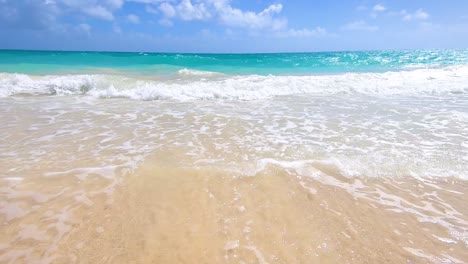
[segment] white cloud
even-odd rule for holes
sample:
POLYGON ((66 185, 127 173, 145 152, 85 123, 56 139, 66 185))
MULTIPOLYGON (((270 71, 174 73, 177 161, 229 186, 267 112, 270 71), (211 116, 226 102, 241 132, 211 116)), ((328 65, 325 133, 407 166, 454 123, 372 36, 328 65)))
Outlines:
POLYGON ((417 20, 418 19, 424 20, 430 17, 430 15, 426 12, 421 9, 417 10, 414 14, 414 16, 417 20))
POLYGON ((168 18, 177 17, 181 19, 186 21, 199 20, 205 20, 211 17, 211 15, 204 2, 200 2, 196 4, 192 4, 191 0, 182 0, 179 4, 175 5, 165 2, 159 5, 159 10, 168 18))
POLYGON ((290 29, 287 31, 278 33, 279 38, 280 37, 317 37, 324 36, 328 33, 327 32, 326 30, 320 27, 317 27, 313 29, 302 28, 304 29, 290 29))
POLYGON ((182 0, 176 4, 172 4, 168 2, 161 3, 158 9, 162 12, 166 19, 175 18, 188 21, 195 20, 202 20, 217 19, 219 23, 232 27, 247 28, 257 30, 263 29, 278 30, 283 29, 287 27, 287 20, 283 18, 275 18, 274 16, 281 13, 283 6, 280 4, 274 4, 269 6, 260 12, 246 11, 232 7, 229 0, 200 0, 193 4, 191 0, 182 0))
POLYGON ((14 0, 7 1, 7 0, 0 1, 0 28, 5 27, 20 29, 45 30, 49 30, 58 26, 57 19, 60 14, 60 10, 56 3, 51 1, 36 1, 14 0))
POLYGON ((88 15, 99 19, 105 20, 109 20, 109 21, 114 19, 112 12, 105 8, 101 6, 95 6, 91 7, 88 7, 83 9, 82 12, 83 12, 88 15))
POLYGON ((379 29, 378 26, 370 25, 365 22, 366 21, 361 20, 359 21, 357 21, 346 24, 342 27, 342 30, 347 30, 352 31, 356 30, 367 31, 376 31, 379 29))
POLYGON ((403 20, 407 21, 414 20, 425 20, 429 18, 430 17, 429 13, 425 12, 423 9, 419 9, 413 13, 410 13, 405 10, 400 11, 400 15, 401 15, 403 20))
POLYGON ((259 13, 257 13, 250 11, 243 11, 239 9, 231 7, 226 1, 218 1, 220 2, 215 2, 215 6, 220 22, 228 26, 235 27, 249 28, 252 29, 267 29, 278 30, 283 29, 287 27, 287 20, 282 18, 274 18, 273 16, 281 12, 282 10, 282 4, 277 4, 271 5, 259 13))
POLYGON ((140 19, 137 15, 131 14, 130 13, 127 17, 127 19, 130 23, 134 24, 138 24, 140 23, 140 19))
POLYGON ((381 4, 378 4, 373 7, 373 11, 380 12, 382 12, 386 10, 386 7, 381 4))
POLYGON ((298 37, 308 37, 322 34, 320 28, 312 28, 292 29, 288 28, 288 21, 282 14, 284 5, 278 4, 266 5, 263 10, 247 10, 233 6, 234 0, 0 0, 0 27, 4 26, 16 28, 41 29, 55 30, 60 27, 69 27, 74 30, 88 31, 88 25, 90 32, 92 23, 87 21, 92 18, 108 21, 112 21, 111 25, 114 32, 118 33, 123 32, 117 23, 127 22, 137 24, 143 22, 142 17, 135 14, 126 14, 118 17, 124 21, 117 21, 116 11, 120 10, 126 2, 138 3, 140 8, 151 14, 156 14, 155 21, 164 26, 172 26, 176 20, 193 21, 208 21, 224 25, 226 29, 238 30, 248 30, 252 33, 270 32, 274 36, 282 35, 298 37), (69 15, 87 16, 78 20, 87 22, 80 24, 81 22, 71 25, 66 22, 60 23, 59 19, 69 15))
POLYGON ((193 5, 190 0, 182 0, 176 7, 178 14, 182 20, 190 21, 193 20, 205 20, 211 17, 211 16, 210 12, 206 8, 204 3, 200 3, 193 5))
MULTIPOLYGON (((55 2, 59 2, 63 4, 70 11, 77 11, 98 19, 106 20, 110 21, 114 19, 113 12, 123 7, 124 0, 55 0, 55 2)), ((49 0, 47 1, 53 1, 49 0)))
POLYGON ((159 6, 159 10, 167 17, 171 18, 175 16, 176 15, 176 11, 174 7, 171 4, 167 3, 163 3, 159 6))
POLYGON ((275 4, 271 5, 267 8, 263 10, 260 14, 261 15, 267 15, 272 14, 279 13, 281 12, 283 7, 282 4, 275 4))
POLYGON ((383 13, 387 8, 383 5, 382 4, 378 4, 376 5, 372 8, 372 12, 370 13, 370 17, 375 19, 376 18, 377 18, 379 13, 383 13))

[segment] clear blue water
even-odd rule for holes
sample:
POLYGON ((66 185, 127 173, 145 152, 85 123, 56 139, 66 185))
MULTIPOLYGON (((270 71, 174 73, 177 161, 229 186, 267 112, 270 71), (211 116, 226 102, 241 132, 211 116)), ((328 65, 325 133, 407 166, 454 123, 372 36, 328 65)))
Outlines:
POLYGON ((2 50, 0 54, 0 72, 32 74, 40 75, 62 73, 91 74, 101 69, 130 72, 135 74, 148 75, 170 74, 185 68, 193 70, 218 72, 226 74, 239 75, 257 74, 262 75, 299 75, 324 74, 375 72, 396 71, 420 68, 434 68, 464 64, 468 64, 468 50, 411 50, 377 51, 326 52, 308 53, 243 54, 170 54, 162 53, 88 52, 48 51, 30 51, 2 50))

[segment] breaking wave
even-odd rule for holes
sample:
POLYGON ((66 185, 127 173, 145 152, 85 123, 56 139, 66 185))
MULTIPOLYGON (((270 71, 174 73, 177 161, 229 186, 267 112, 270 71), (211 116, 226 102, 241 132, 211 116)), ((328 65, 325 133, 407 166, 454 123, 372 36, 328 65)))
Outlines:
POLYGON ((0 73, 0 97, 6 97, 18 95, 84 95, 101 98, 109 98, 120 97, 138 100, 195 100, 202 99, 251 100, 264 99, 279 96, 306 94, 317 95, 349 94, 380 95, 433 95, 449 93, 468 93, 468 64, 437 69, 419 69, 407 71, 376 73, 348 73, 333 75, 281 76, 242 75, 234 76, 214 72, 198 71, 186 69, 180 70, 173 78, 162 80, 143 78, 132 76, 95 74, 91 75, 51 75, 41 76, 0 73))

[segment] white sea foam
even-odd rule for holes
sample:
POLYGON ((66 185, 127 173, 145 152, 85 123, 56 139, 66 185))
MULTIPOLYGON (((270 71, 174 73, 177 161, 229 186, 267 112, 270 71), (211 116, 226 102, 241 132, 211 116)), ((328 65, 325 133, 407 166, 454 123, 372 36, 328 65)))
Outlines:
MULTIPOLYGON (((4 138, 17 134, 18 120, 7 117, 18 115, 16 107, 21 100, 25 109, 33 108, 32 112, 38 119, 26 128, 32 140, 29 144, 37 144, 37 148, 21 154, 39 161, 51 151, 39 147, 53 144, 59 139, 84 135, 84 142, 94 135, 98 144, 93 150, 93 156, 99 156, 113 146, 124 155, 142 155, 163 149, 167 146, 183 149, 186 160, 176 159, 185 166, 216 166, 240 168, 245 175, 255 175, 258 171, 256 161, 268 158, 291 161, 312 161, 338 174, 349 177, 386 177, 403 176, 426 177, 456 177, 467 180, 468 118, 466 108, 468 97, 468 65, 444 68, 382 73, 354 73, 318 76, 220 76, 194 81, 192 77, 161 81, 109 75, 32 76, 16 74, 0 74, 0 91, 5 97, 23 94, 40 95, 55 94, 81 96, 21 97, 13 103, 7 100, 0 100, 0 106, 4 115, 4 138), (130 141, 118 135, 115 121, 126 124, 121 131, 132 128, 141 133, 130 141), (100 100, 99 98, 121 97, 144 100, 165 99, 171 100, 144 103, 137 101, 127 101, 124 107, 121 100, 100 100), (68 120, 50 133, 42 133, 45 127, 56 126, 63 116, 75 116, 77 120, 68 120), (106 122, 113 130, 96 132, 106 122), (296 95, 300 93, 321 96, 291 96, 271 98, 282 95, 296 95), (192 101, 196 99, 210 99, 223 98, 228 100, 192 101), (126 144, 114 145, 122 139, 126 144), (267 98, 272 100, 247 101, 267 98)), ((5 142, 0 157, 14 160, 22 148, 5 142)))
POLYGON ((5 97, 22 94, 37 95, 78 95, 82 94, 100 98, 107 98, 120 97, 141 100, 187 100, 210 99, 245 100, 263 99, 280 96, 304 94, 323 95, 343 94, 388 95, 433 95, 451 93, 468 93, 468 66, 452 66, 439 69, 421 69, 408 71, 377 73, 349 73, 333 75, 286 76, 264 76, 256 75, 228 76, 216 73, 197 71, 186 69, 180 70, 176 78, 169 80, 150 80, 142 78, 108 75, 74 75, 52 76, 30 76, 22 74, 0 74, 0 97, 5 97))
POLYGON ((180 76, 185 77, 189 76, 204 77, 208 77, 223 76, 223 74, 218 72, 204 71, 194 70, 185 68, 183 69, 178 71, 177 74, 180 76))

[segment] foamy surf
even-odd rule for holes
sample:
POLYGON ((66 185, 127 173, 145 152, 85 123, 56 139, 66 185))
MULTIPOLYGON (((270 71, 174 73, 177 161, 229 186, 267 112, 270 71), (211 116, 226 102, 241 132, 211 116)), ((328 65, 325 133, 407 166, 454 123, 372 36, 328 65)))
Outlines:
POLYGON ((332 75, 284 76, 270 76, 253 75, 231 76, 213 72, 196 71, 185 69, 178 72, 177 77, 167 80, 155 80, 139 79, 134 76, 96 75, 33 76, 22 74, 8 74, 4 73, 0 75, 0 96, 5 97, 24 94, 29 95, 85 95, 101 98, 126 98, 138 100, 196 100, 201 99, 254 100, 271 98, 277 96, 298 95, 302 94, 307 95, 359 94, 372 96, 401 95, 435 95, 451 93, 459 93, 463 94, 468 92, 468 66, 453 66, 439 69, 422 69, 396 72, 374 73, 348 73, 332 75))

